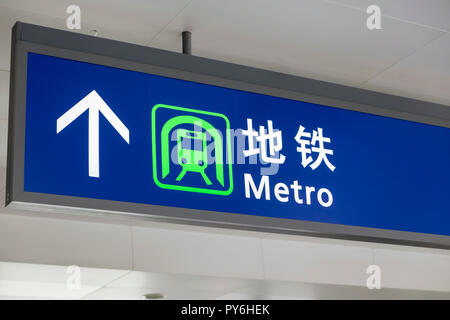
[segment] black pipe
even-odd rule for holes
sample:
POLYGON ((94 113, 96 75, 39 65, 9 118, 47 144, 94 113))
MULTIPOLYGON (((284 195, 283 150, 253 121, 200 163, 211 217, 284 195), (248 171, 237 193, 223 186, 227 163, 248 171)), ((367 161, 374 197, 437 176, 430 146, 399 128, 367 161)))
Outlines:
POLYGON ((182 34, 182 53, 184 54, 191 55, 191 32, 189 31, 183 31, 182 34))

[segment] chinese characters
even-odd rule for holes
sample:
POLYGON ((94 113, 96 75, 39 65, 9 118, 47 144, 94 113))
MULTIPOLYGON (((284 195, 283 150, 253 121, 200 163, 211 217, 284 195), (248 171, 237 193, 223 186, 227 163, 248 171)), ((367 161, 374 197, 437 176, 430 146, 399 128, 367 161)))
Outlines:
POLYGON ((331 142, 330 138, 323 136, 323 128, 317 128, 317 131, 313 129, 312 138, 310 132, 306 132, 304 127, 300 125, 297 133, 295 139, 300 146, 296 148, 298 152, 301 153, 301 165, 305 168, 309 165, 312 170, 315 170, 323 161, 331 171, 335 171, 335 167, 328 159, 327 155, 333 155, 333 150, 329 149, 326 149, 324 144, 331 142), (309 155, 313 153, 318 153, 317 157, 315 160, 309 155))
POLYGON ((268 119, 268 130, 267 134, 264 126, 259 126, 259 132, 253 130, 252 119, 247 119, 247 130, 243 130, 242 134, 249 137, 249 150, 244 150, 244 156, 247 157, 251 155, 259 154, 264 162, 269 163, 273 163, 282 164, 285 160, 285 156, 281 154, 277 159, 276 155, 282 148, 282 140, 281 131, 274 131, 272 121, 268 119), (254 137, 259 144, 258 149, 254 145, 254 137), (269 156, 267 153, 267 141, 269 148, 269 156))
MULTIPOLYGON (((266 163, 284 164, 286 157, 281 152, 283 146, 282 139, 282 131, 273 128, 273 122, 270 120, 267 121, 267 129, 263 126, 259 126, 259 131, 253 130, 253 123, 252 119, 247 119, 247 129, 242 131, 243 135, 248 137, 248 150, 243 151, 245 157, 259 154, 262 160, 266 163)), ((301 154, 301 165, 305 168, 308 166, 313 170, 317 169, 323 162, 333 173, 336 167, 330 161, 328 156, 334 154, 333 150, 327 146, 332 142, 329 137, 324 136, 323 129, 319 127, 311 133, 307 131, 305 127, 300 124, 298 130, 294 139, 299 145, 296 150, 301 154)))

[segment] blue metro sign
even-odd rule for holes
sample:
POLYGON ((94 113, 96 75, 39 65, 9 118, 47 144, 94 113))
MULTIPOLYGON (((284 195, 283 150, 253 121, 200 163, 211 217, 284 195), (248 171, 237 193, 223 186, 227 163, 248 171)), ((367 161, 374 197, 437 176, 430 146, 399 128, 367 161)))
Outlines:
POLYGON ((232 214, 257 216, 450 236, 450 129, 442 127, 390 118, 327 106, 111 67, 29 52, 27 64, 26 122, 24 176, 24 191, 28 192, 221 212, 232 214))

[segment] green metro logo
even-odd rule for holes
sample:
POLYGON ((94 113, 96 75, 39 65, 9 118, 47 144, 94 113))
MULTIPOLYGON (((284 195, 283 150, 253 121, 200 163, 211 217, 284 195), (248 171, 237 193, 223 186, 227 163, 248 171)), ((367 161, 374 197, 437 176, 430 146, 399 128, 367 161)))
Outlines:
POLYGON ((154 182, 161 188, 168 189, 219 195, 230 195, 233 189, 232 160, 230 126, 228 118, 223 114, 200 110, 161 104, 157 104, 152 109, 151 119, 152 127, 152 153, 153 175, 154 182), (213 141, 214 159, 212 164, 208 158, 208 138, 213 141), (175 157, 170 156, 175 153, 175 157))

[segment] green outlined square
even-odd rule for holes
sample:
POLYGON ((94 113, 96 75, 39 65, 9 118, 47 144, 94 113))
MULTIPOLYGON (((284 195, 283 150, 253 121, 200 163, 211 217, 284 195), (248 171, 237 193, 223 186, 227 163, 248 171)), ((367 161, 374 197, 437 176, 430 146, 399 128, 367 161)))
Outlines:
POLYGON ((233 189, 232 158, 231 142, 230 127, 230 123, 228 119, 225 115, 218 113, 201 110, 161 104, 157 104, 152 108, 151 117, 152 151, 152 159, 153 179, 156 185, 161 188, 166 189, 210 194, 221 195, 228 195, 232 193, 233 189), (225 156, 227 161, 223 161, 224 171, 228 168, 228 189, 225 190, 221 189, 205 188, 181 185, 161 182, 158 178, 159 167, 157 157, 162 154, 157 151, 157 137, 161 138, 161 133, 156 134, 156 110, 161 108, 170 109, 179 111, 183 111, 190 114, 195 114, 219 117, 225 120, 226 127, 225 134, 225 156))

